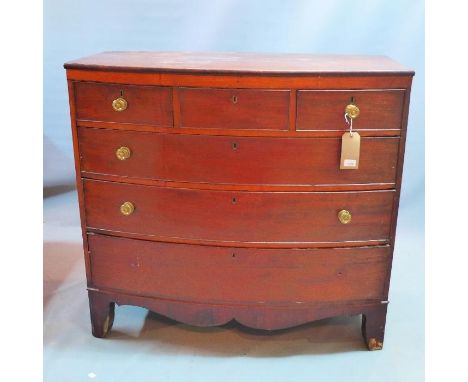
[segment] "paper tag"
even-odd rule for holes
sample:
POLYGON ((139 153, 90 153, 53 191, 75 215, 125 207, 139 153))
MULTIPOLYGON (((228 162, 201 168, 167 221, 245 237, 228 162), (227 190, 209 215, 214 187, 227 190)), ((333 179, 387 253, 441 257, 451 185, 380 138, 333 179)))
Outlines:
POLYGON ((340 165, 340 169, 359 169, 360 142, 360 134, 354 131, 351 136, 350 132, 345 132, 342 137, 342 144, 340 165))
POLYGON ((343 166, 346 167, 356 167, 357 163, 357 161, 353 159, 345 159, 343 162, 343 166))

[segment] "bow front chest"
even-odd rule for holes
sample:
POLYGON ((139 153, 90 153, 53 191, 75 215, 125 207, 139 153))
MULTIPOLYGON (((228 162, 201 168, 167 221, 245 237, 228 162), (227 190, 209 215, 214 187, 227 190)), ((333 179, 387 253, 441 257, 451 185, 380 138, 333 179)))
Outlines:
POLYGON ((401 182, 412 71, 383 56, 355 56, 275 55, 236 53, 107 52, 66 63, 69 96, 89 300, 93 336, 104 337, 112 327, 115 303, 141 306, 188 324, 203 326, 220 325, 233 320, 250 327, 270 330, 290 327, 310 321, 340 315, 362 315, 364 341, 371 351, 383 347, 390 277, 401 182))

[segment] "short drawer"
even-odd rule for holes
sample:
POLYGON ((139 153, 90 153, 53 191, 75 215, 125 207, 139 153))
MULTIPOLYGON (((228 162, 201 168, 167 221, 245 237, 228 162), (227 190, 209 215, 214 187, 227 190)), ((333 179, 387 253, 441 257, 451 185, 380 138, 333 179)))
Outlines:
POLYGON ((75 82, 75 92, 76 112, 77 120, 82 120, 123 123, 143 124, 166 127, 173 125, 172 117, 171 89, 163 87, 129 85, 111 84, 84 82, 75 82))
POLYGON ((90 128, 78 128, 82 172, 84 176, 94 173, 183 182, 194 182, 257 185, 309 185, 390 184, 395 183, 399 143, 399 137, 373 138, 362 137, 360 165, 358 170, 339 170, 341 138, 293 138, 237 137, 189 135, 122 131, 90 128), (127 148, 127 158, 118 157, 120 147, 127 148))
POLYGON ((232 129, 289 130, 289 116, 290 90, 262 90, 240 89, 216 89, 194 88, 178 88, 180 107, 180 126, 187 128, 232 129))
POLYGON ((140 234, 162 239, 166 238, 205 241, 268 243, 311 243, 388 240, 394 195, 394 191, 336 192, 254 192, 187 189, 158 187, 90 180, 84 180, 84 191, 87 227, 97 229, 140 234), (349 211, 352 221, 343 224, 339 217, 340 211, 349 211), (122 214, 122 204, 125 212, 131 212, 126 215, 122 214))
POLYGON ((353 104, 359 108, 359 114, 353 121, 353 126, 355 129, 376 130, 388 129, 395 130, 401 129, 401 122, 405 90, 326 90, 322 91, 312 90, 301 90, 297 92, 297 111, 296 130, 347 130, 347 125, 344 119, 345 110, 347 105, 353 104))
POLYGON ((376 300, 384 297, 384 287, 390 259, 390 248, 386 246, 333 249, 262 249, 207 246, 154 242, 96 235, 88 235, 91 260, 93 286, 102 289, 121 290, 132 294, 180 300, 227 303, 286 303, 329 302, 359 300, 376 300))

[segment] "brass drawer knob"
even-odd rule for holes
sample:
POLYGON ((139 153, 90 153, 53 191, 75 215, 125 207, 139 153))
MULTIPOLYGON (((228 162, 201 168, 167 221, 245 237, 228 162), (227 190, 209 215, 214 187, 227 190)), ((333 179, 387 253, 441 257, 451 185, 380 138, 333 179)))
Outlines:
POLYGON ((347 210, 342 210, 338 212, 338 217, 339 221, 343 224, 347 224, 351 222, 352 217, 351 213, 347 210))
POLYGON ((131 149, 125 146, 121 146, 123 147, 118 148, 115 153, 116 157, 120 160, 125 160, 131 157, 131 149))
POLYGON ((112 101, 112 106, 115 111, 120 112, 126 110, 128 105, 127 101, 122 97, 120 97, 112 101))
POLYGON ((352 119, 354 119, 358 117, 360 113, 360 110, 358 106, 354 104, 350 103, 352 104, 348 104, 345 109, 345 113, 352 119))
POLYGON ((126 201, 128 202, 124 202, 120 207, 120 210, 121 214, 126 216, 130 215, 134 212, 135 208, 134 204, 130 202, 126 201))

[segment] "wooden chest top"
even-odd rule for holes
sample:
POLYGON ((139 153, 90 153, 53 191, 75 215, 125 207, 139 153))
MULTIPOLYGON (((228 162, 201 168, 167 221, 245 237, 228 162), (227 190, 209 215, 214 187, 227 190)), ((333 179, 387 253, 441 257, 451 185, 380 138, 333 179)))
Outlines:
POLYGON ((218 52, 157 52, 142 51, 138 52, 106 52, 67 62, 64 68, 71 69, 105 70, 118 71, 153 72, 185 72, 212 73, 239 73, 262 74, 305 74, 312 75, 335 74, 393 74, 412 75, 414 72, 395 61, 385 56, 353 55, 323 55, 301 54, 273 54, 218 52))

